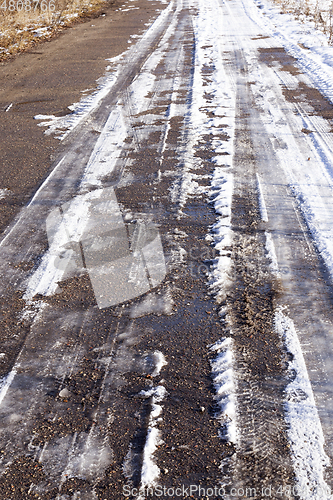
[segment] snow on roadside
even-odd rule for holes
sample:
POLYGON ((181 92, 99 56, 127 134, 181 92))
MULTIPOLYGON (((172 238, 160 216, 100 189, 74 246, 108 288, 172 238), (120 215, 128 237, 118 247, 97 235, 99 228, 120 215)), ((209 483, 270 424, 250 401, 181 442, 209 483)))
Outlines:
POLYGON ((285 417, 289 427, 287 431, 291 446, 291 452, 296 478, 297 492, 301 500, 324 500, 333 498, 329 487, 325 481, 325 468, 329 467, 330 461, 324 450, 324 437, 312 389, 298 336, 293 321, 283 312, 283 308, 279 308, 275 313, 274 322, 275 328, 286 346, 288 352, 292 355, 292 359, 289 363, 288 369, 293 378, 286 388, 285 417))
MULTIPOLYGON (((291 444, 291 454, 295 473, 297 494, 301 500, 332 500, 329 487, 325 481, 325 469, 331 464, 324 450, 324 436, 309 377, 297 331, 292 320, 284 312, 285 307, 277 307, 274 316, 274 328, 279 335, 287 352, 293 355, 288 365, 288 370, 291 380, 286 388, 285 397, 285 419, 288 425, 287 433, 291 444)), ((272 272, 278 277, 280 274, 277 261, 274 243, 270 233, 265 231, 267 255, 272 272)))
POLYGON ((271 3, 270 0, 242 0, 245 10, 251 19, 255 21, 262 28, 265 33, 267 32, 285 48, 288 53, 297 59, 301 68, 307 75, 316 87, 333 103, 333 47, 329 46, 329 42, 326 36, 320 31, 315 29, 313 22, 303 20, 302 22, 298 21, 291 14, 282 14, 281 9, 271 3))
MULTIPOLYGON (((266 7, 259 10, 254 4, 260 0, 243 0, 243 5, 246 13, 255 23, 263 29, 263 33, 270 33, 283 47, 297 59, 305 74, 301 79, 284 71, 277 66, 272 69, 264 65, 259 65, 256 53, 256 46, 250 47, 246 55, 249 66, 249 80, 253 81, 251 88, 257 105, 261 110, 261 119, 271 138, 272 146, 283 170, 291 191, 295 197, 318 250, 321 254, 331 276, 333 279, 333 230, 331 222, 333 215, 333 205, 331 201, 333 194, 333 145, 329 122, 323 118, 306 112, 306 105, 302 103, 287 103, 283 95, 282 88, 297 89, 300 81, 316 87, 333 102, 333 47, 323 48, 322 57, 314 57, 312 49, 306 50, 299 46, 297 41, 301 25, 294 20, 289 20, 274 8, 268 7, 268 0, 264 0, 260 5, 266 7), (310 134, 296 135, 297 130, 301 131, 308 130, 310 134), (330 50, 330 58, 323 56, 330 50), (284 118, 289 109, 289 119, 284 118)), ((308 27, 308 37, 313 41, 313 45, 320 53, 316 33, 312 34, 308 27)), ((274 47, 276 42, 270 41, 269 46, 274 47)))

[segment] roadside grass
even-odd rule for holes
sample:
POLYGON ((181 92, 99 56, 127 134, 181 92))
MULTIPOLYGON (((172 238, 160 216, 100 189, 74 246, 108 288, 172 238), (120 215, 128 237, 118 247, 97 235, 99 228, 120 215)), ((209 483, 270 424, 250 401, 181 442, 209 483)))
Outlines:
POLYGON ((273 0, 275 4, 279 5, 283 13, 288 13, 294 15, 296 19, 302 22, 306 20, 313 22, 315 28, 320 30, 327 36, 329 45, 333 45, 333 0, 273 0))
POLYGON ((10 58, 19 52, 32 47, 42 40, 49 39, 64 28, 73 24, 82 18, 92 16, 100 11, 108 2, 105 0, 0 0, 0 62, 10 58))

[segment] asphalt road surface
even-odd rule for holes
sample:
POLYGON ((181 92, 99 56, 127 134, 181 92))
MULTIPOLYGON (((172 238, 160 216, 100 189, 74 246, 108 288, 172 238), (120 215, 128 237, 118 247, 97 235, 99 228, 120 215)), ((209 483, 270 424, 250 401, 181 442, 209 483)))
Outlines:
POLYGON ((0 499, 75 500, 153 498, 296 498, 322 500, 332 498, 333 414, 332 282, 329 247, 333 210, 331 158, 333 154, 332 124, 333 107, 302 71, 297 61, 262 27, 259 10, 251 0, 115 1, 101 16, 73 28, 0 67, 1 101, 0 230, 1 345, 0 350, 0 499))

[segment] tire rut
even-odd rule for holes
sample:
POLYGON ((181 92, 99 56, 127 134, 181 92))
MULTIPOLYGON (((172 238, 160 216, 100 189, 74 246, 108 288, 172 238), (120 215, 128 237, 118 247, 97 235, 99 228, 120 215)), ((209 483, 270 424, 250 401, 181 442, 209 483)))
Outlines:
MULTIPOLYGON (((235 155, 234 159, 235 185, 232 210, 233 248, 232 252, 234 285, 228 296, 228 317, 227 322, 231 329, 234 342, 237 383, 238 422, 240 438, 236 453, 235 466, 235 481, 242 488, 252 488, 251 497, 262 498, 264 492, 271 487, 276 490, 280 487, 283 492, 294 485, 294 473, 290 455, 284 415, 284 390, 288 382, 286 360, 286 356, 280 337, 273 329, 274 302, 279 293, 279 288, 269 269, 265 248, 265 234, 261 227, 256 176, 256 158, 248 122, 248 109, 252 104, 248 85, 246 81, 246 67, 240 54, 236 55, 236 63, 242 74, 237 83, 237 115, 235 137, 235 155)), ((280 498, 291 498, 283 493, 280 498)))

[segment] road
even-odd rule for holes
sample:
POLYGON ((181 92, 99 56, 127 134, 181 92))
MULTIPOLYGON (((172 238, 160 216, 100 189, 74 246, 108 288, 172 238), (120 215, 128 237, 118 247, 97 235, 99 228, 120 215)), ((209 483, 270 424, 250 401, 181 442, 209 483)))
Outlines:
MULTIPOLYGON (((49 175, 36 179, 29 203, 13 212, 0 242, 1 305, 0 468, 0 499, 19 499, 226 498, 332 499, 333 418, 332 275, 332 128, 333 107, 290 53, 266 30, 259 8, 250 0, 173 0, 161 4, 145 30, 133 37, 131 46, 110 62, 111 69, 100 90, 69 115, 49 112, 54 117, 39 116, 45 129, 63 138, 57 148, 52 141, 54 160, 49 175)), ((11 202, 4 192, 4 204, 11 202)))

